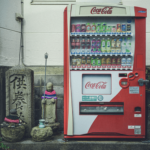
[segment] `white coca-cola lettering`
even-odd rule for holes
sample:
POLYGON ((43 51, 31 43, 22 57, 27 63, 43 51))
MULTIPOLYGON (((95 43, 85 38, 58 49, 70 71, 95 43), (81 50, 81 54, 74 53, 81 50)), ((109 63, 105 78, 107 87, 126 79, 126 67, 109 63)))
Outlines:
POLYGON ((108 7, 100 8, 93 7, 90 12, 92 14, 112 14, 112 7, 108 7))
POLYGON ((106 87, 107 82, 106 82, 100 81, 102 82, 94 83, 88 82, 85 84, 85 88, 88 89, 105 89, 106 87))

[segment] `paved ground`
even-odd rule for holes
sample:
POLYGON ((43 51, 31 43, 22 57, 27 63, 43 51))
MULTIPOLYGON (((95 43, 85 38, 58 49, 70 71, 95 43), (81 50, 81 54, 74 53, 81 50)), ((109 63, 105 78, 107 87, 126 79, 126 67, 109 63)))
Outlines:
POLYGON ((150 142, 146 141, 136 140, 128 141, 130 140, 114 140, 113 142, 111 138, 111 140, 93 139, 95 140, 89 139, 82 139, 70 140, 66 142, 63 139, 63 134, 59 134, 54 136, 50 139, 44 142, 35 142, 30 139, 25 139, 20 142, 13 143, 3 142, 5 145, 9 146, 10 149, 21 150, 150 150, 150 142))

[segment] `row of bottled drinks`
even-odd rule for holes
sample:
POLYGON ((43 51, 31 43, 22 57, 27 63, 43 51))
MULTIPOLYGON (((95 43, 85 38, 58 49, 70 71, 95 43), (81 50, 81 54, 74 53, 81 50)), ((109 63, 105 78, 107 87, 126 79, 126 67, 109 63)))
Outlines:
POLYGON ((79 57, 77 56, 71 59, 71 64, 72 68, 131 68, 132 64, 132 57, 89 57, 91 56, 84 57, 86 56, 79 57))
POLYGON ((72 24, 71 27, 71 32, 85 32, 100 33, 114 33, 118 32, 121 33, 119 32, 126 33, 131 33, 131 23, 121 23, 123 24, 118 23, 115 25, 107 25, 107 23, 103 22, 101 23, 94 23, 78 24, 72 24))
POLYGON ((76 38, 72 38, 71 41, 71 54, 86 54, 95 53, 93 54, 100 53, 130 53, 131 51, 131 41, 130 37, 126 38, 114 38, 116 37, 110 38, 93 38, 91 41, 90 38, 84 38, 80 39, 79 37, 76 38))

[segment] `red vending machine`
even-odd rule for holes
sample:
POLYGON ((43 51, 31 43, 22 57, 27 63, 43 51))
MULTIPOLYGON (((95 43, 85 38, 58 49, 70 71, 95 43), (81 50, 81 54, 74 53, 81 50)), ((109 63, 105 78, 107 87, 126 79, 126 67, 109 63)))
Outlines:
POLYGON ((145 84, 148 80, 145 80, 145 71, 146 37, 146 20, 147 10, 144 8, 119 5, 107 5, 96 3, 89 4, 81 3, 68 5, 64 12, 64 138, 141 138, 145 138, 145 84))

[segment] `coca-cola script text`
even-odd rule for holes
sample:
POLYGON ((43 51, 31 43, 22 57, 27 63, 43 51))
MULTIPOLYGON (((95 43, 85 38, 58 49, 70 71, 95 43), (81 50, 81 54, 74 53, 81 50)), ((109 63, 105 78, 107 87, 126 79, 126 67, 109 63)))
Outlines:
POLYGON ((88 89, 105 89, 106 87, 107 82, 106 82, 100 81, 102 82, 94 83, 88 82, 85 84, 85 88, 88 89))
POLYGON ((90 12, 92 14, 112 14, 112 7, 108 7, 100 8, 93 7, 90 12))

